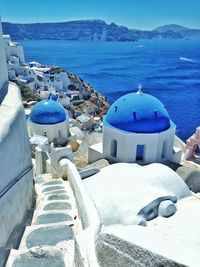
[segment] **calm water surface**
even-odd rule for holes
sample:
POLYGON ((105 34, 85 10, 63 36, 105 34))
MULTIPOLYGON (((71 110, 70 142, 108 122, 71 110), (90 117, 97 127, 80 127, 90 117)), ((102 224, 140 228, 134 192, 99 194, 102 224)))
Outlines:
POLYGON ((166 105, 171 118, 177 124, 177 135, 184 140, 188 138, 200 124, 200 40, 156 40, 133 42, 83 42, 73 41, 41 40, 20 40, 25 49, 26 61, 38 61, 43 64, 58 65, 78 75, 83 79, 88 82, 96 89, 108 97, 109 102, 111 103, 123 94, 135 91, 140 82, 143 86, 143 91, 157 97, 166 105))

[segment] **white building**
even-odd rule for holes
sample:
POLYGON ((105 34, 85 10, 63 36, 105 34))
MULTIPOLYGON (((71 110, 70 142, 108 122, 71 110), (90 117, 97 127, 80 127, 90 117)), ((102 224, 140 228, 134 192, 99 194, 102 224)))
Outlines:
POLYGON ((22 80, 24 78, 29 82, 34 81, 35 87, 34 85, 34 89, 38 89, 40 96, 45 98, 47 93, 51 92, 53 90, 57 92, 57 93, 62 92, 67 92, 69 84, 71 83, 69 78, 66 72, 62 71, 62 70, 57 68, 44 66, 39 63, 35 62, 29 62, 29 64, 21 67, 21 72, 20 70, 22 80))
POLYGON ((6 50, 6 54, 7 60, 11 61, 12 63, 13 59, 15 62, 15 58, 18 58, 20 64, 24 64, 25 62, 24 52, 23 47, 21 44, 11 41, 11 39, 10 35, 5 35, 3 36, 5 48, 6 50))
POLYGON ((8 67, 8 75, 10 80, 15 79, 18 74, 20 74, 21 68, 21 66, 25 64, 25 60, 23 47, 21 44, 14 42, 12 42, 10 36, 8 35, 3 35, 4 44, 6 55, 6 59, 8 67))
POLYGON ((5 94, 6 90, 6 86, 8 82, 8 73, 6 61, 5 51, 3 43, 2 33, 2 29, 1 24, 0 22, 0 101, 2 100, 5 94))
POLYGON ((25 59, 23 47, 21 44, 12 41, 9 35, 3 35, 4 43, 6 54, 6 58, 8 66, 8 71, 9 79, 12 80, 17 78, 22 81, 28 84, 33 90, 39 89, 39 93, 42 97, 46 98, 46 91, 49 94, 50 91, 54 90, 58 92, 67 92, 69 83, 71 83, 67 73, 56 67, 50 67, 44 66, 38 62, 32 61, 27 64, 25 63, 25 59))
POLYGON ((28 120, 28 125, 29 135, 31 136, 35 135, 39 135, 48 137, 49 142, 52 142, 54 138, 59 137, 61 136, 66 138, 68 137, 69 127, 69 117, 67 113, 66 115, 65 109, 58 102, 55 96, 50 96, 49 99, 43 100, 33 106, 30 116, 28 120))
POLYGON ((89 163, 103 157, 106 158, 112 162, 136 162, 142 164, 146 164, 156 162, 162 162, 167 160, 171 161, 180 162, 181 158, 181 150, 174 148, 174 143, 176 127, 174 123, 170 120, 169 115, 164 106, 159 100, 152 96, 138 91, 138 93, 132 93, 122 96, 112 104, 107 114, 104 118, 103 127, 103 141, 101 145, 99 144, 90 147, 89 152, 89 163))
POLYGON ((80 129, 83 130, 91 130, 94 124, 94 121, 92 116, 88 116, 84 114, 82 114, 76 118, 76 122, 80 129))

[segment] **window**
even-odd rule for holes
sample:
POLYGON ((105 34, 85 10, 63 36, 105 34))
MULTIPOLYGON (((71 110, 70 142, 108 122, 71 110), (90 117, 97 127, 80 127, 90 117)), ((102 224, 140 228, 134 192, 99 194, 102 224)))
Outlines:
POLYGON ((116 158, 117 156, 117 140, 113 139, 111 142, 111 156, 116 158))
POLYGON ((162 153, 162 158, 165 158, 167 154, 167 141, 165 141, 163 142, 162 153))
POLYGON ((136 152, 136 161, 143 161, 144 157, 144 152, 145 146, 143 145, 137 145, 136 152))
POLYGON ((51 76, 50 79, 51 82, 54 82, 54 76, 51 76))

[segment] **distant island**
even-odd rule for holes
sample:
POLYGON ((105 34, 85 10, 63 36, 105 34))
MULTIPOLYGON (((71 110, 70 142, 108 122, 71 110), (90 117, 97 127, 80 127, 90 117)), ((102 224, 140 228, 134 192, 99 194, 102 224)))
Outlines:
POLYGON ((150 31, 146 31, 137 29, 130 29, 124 26, 119 26, 114 23, 108 24, 104 21, 100 20, 78 20, 76 21, 63 22, 55 23, 40 23, 24 24, 20 24, 5 22, 2 23, 3 29, 4 34, 9 34, 12 38, 14 40, 32 39, 39 40, 45 39, 52 40, 69 40, 92 41, 136 41, 142 39, 184 39, 182 40, 191 39, 200 39, 200 29, 192 29, 184 27, 180 25, 173 24, 169 25, 165 25, 157 28, 150 31))

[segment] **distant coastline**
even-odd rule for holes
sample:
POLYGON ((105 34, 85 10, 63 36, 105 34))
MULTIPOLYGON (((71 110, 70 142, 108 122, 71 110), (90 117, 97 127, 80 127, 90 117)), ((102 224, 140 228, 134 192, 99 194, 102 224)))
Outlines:
POLYGON ((38 23, 24 24, 4 22, 2 24, 3 28, 3 32, 10 35, 13 40, 21 40, 25 39, 34 40, 60 40, 95 41, 135 41, 143 39, 181 39, 185 40, 192 39, 200 39, 200 29, 192 29, 175 24, 166 25, 158 27, 150 31, 146 31, 138 29, 130 29, 124 26, 120 26, 114 23, 108 24, 104 21, 100 20, 78 20, 76 21, 63 22, 55 23, 38 23))

